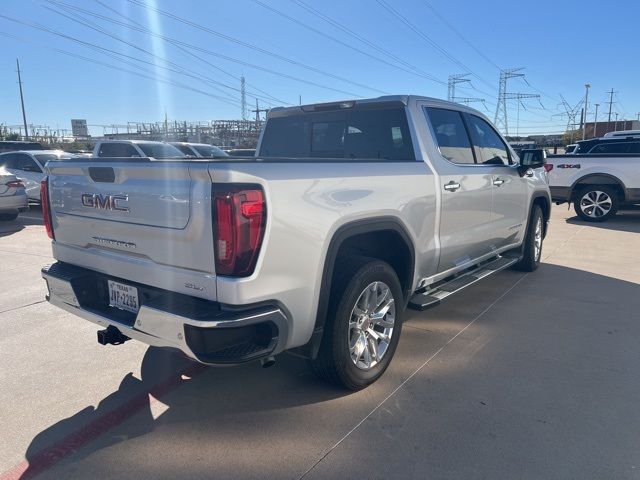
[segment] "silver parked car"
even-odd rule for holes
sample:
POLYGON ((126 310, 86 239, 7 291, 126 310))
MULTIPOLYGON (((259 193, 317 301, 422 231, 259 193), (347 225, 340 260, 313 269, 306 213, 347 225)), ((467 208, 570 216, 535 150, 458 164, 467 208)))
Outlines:
POLYGON ((200 158, 225 157, 230 156, 225 151, 215 146, 207 144, 183 142, 170 142, 170 144, 179 149, 184 155, 200 158))
POLYGON ((26 189, 28 200, 40 203, 40 185, 45 176, 44 171, 44 167, 47 162, 51 160, 58 160, 62 158, 71 158, 76 156, 61 150, 26 150, 22 151, 8 152, 0 154, 0 167, 4 167, 6 170, 15 175, 23 182, 26 189))
POLYGON ((6 221, 15 220, 20 212, 28 208, 28 202, 24 184, 16 176, 0 166, 0 221, 6 221))

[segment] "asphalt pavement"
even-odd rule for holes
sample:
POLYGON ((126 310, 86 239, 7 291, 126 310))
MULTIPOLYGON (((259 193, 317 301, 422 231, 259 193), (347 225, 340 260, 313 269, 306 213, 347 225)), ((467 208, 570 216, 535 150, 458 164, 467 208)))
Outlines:
POLYGON ((566 206, 553 208, 550 232, 543 246, 544 264, 532 275, 507 270, 471 287, 436 308, 423 312, 408 312, 396 357, 380 381, 359 393, 346 392, 317 380, 304 360, 283 354, 272 368, 262 369, 258 363, 230 368, 204 368, 174 354, 131 341, 119 346, 100 346, 95 339, 97 327, 45 303, 46 288, 39 269, 52 261, 49 243, 36 208, 0 228, 0 480, 37 477, 52 479, 232 478, 609 479, 640 478, 640 349, 640 211, 621 214, 603 225, 580 222, 566 206))

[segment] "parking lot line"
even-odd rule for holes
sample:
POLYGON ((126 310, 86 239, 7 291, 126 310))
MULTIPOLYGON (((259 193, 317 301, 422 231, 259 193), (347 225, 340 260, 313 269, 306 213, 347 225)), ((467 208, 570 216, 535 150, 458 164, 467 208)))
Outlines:
POLYGON ((377 411, 391 398, 401 389, 432 360, 436 357, 460 335, 480 319, 513 290, 523 279, 527 277, 527 274, 523 274, 516 282, 468 323, 427 359, 419 366, 401 383, 390 393, 374 408, 328 450, 309 468, 298 478, 303 479, 336 448, 364 423, 367 419, 377 411))
POLYGON ((0 475, 0 480, 25 480, 33 478, 49 469, 62 460, 80 449, 103 434, 121 424, 142 410, 178 388, 186 382, 183 376, 192 378, 207 369, 205 365, 193 363, 181 371, 179 375, 171 375, 169 379, 157 384, 147 391, 138 395, 119 407, 106 413, 95 420, 70 434, 66 437, 36 454, 30 461, 26 460, 0 475))

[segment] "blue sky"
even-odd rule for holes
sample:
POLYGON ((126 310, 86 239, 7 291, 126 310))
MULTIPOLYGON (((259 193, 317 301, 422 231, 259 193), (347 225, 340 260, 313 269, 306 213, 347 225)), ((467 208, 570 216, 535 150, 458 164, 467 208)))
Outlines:
POLYGON ((564 111, 558 106, 560 93, 573 105, 583 97, 585 81, 590 83, 590 120, 596 103, 600 103, 600 120, 606 108, 607 90, 616 89, 614 110, 623 118, 635 119, 640 109, 637 20, 640 16, 640 2, 629 0, 606 5, 601 2, 544 0, 536 2, 490 1, 480 2, 433 0, 327 0, 320 2, 309 0, 237 0, 197 1, 141 0, 3 0, 0 21, 0 124, 19 125, 21 118, 15 70, 15 57, 21 58, 28 122, 68 130, 71 118, 86 118, 95 135, 103 132, 97 125, 164 120, 165 111, 170 120, 205 121, 240 117, 239 76, 246 76, 249 108, 255 105, 254 93, 262 106, 302 102, 309 103, 392 93, 411 93, 446 98, 448 75, 470 72, 471 86, 458 86, 458 96, 486 98, 486 110, 479 102, 473 105, 493 118, 497 96, 499 68, 524 67, 528 84, 517 78, 509 81, 510 92, 541 94, 542 107, 536 99, 525 100, 517 126, 518 104, 511 100, 509 110, 510 134, 561 132, 566 119, 554 115, 564 111), (303 8, 304 3, 359 36, 355 38, 303 8), (200 29, 140 5, 143 2, 205 28, 200 29), (10 20, 40 26, 93 45, 90 46, 10 20), (102 30, 104 34, 76 22, 74 18, 102 30), (134 26, 133 30, 103 17, 134 26), (291 17, 285 18, 265 5, 291 17), (91 16, 78 8, 103 16, 91 16))

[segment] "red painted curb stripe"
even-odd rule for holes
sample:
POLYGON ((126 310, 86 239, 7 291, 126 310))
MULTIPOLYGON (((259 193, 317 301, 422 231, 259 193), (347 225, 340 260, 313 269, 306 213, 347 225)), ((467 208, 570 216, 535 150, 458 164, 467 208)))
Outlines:
POLYGON ((52 467, 60 461, 79 450, 87 444, 113 428, 119 425, 152 403, 154 399, 149 399, 149 395, 158 399, 176 389, 185 382, 180 376, 184 375, 193 377, 206 370, 206 366, 199 364, 194 364, 177 373, 169 379, 153 387, 149 391, 134 397, 129 401, 121 406, 105 414, 69 435, 63 439, 39 452, 28 461, 26 460, 0 475, 0 480, 25 480, 33 478, 52 467))

